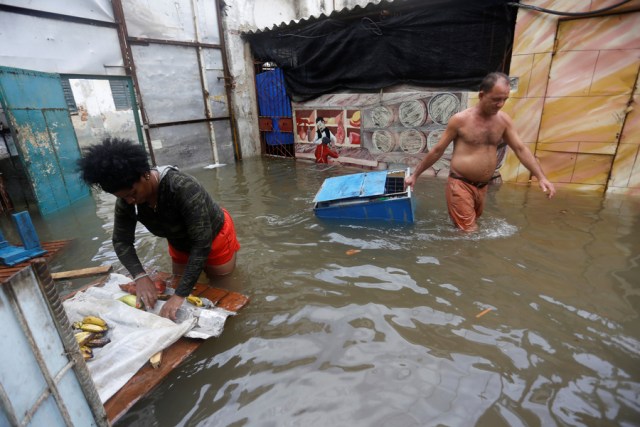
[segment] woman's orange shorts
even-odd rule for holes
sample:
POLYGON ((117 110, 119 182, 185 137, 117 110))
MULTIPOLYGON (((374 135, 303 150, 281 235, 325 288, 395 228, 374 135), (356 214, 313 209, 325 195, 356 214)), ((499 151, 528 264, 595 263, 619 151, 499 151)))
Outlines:
MULTIPOLYGON (((230 261, 235 253, 240 249, 240 245, 237 239, 236 233, 233 221, 226 209, 223 209, 224 213, 224 224, 220 231, 213 241, 211 246, 211 250, 206 262, 207 265, 215 266, 222 265, 230 261)), ((169 244, 169 253, 174 263, 184 265, 188 263, 189 254, 178 250, 169 244)))

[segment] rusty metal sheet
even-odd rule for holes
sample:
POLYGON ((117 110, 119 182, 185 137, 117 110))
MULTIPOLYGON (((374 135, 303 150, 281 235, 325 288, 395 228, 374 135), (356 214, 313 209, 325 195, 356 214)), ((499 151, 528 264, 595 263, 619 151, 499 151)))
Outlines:
POLYGON ((281 118, 279 119, 278 120, 278 126, 281 132, 287 132, 292 133, 293 131, 293 122, 292 118, 281 118))
POLYGON ((259 131, 264 132, 269 132, 273 131, 273 122, 272 118, 268 117, 260 117, 259 120, 259 131))

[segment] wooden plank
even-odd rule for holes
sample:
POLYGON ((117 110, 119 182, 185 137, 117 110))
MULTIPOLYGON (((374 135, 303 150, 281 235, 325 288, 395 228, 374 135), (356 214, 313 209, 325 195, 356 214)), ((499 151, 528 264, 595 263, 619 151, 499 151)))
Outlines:
POLYGON ((246 296, 239 293, 234 292, 230 292, 218 302, 217 306, 232 312, 237 312, 249 302, 249 298, 246 296))
POLYGON ((69 279, 87 277, 97 275, 105 274, 110 272, 113 266, 109 265, 107 266, 100 266, 62 272, 51 273, 51 275, 54 280, 65 279, 69 279))

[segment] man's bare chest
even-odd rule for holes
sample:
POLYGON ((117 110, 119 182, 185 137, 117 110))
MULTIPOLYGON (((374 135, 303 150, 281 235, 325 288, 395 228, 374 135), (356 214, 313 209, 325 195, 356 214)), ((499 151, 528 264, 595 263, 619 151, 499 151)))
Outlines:
POLYGON ((458 132, 460 140, 466 144, 477 146, 497 146, 503 138, 505 127, 500 125, 497 123, 490 124, 482 123, 471 123, 460 128, 458 132))

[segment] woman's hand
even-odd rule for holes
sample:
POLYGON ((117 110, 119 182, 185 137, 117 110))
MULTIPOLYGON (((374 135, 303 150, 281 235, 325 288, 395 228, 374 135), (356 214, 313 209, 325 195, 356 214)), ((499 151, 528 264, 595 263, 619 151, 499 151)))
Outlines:
POLYGON ((176 320, 176 316, 177 310, 181 307, 183 303, 185 298, 174 294, 165 303, 162 307, 160 311, 159 315, 163 317, 168 318, 174 321, 176 320))
POLYGON ((137 304, 141 304, 146 308, 154 309, 157 299, 157 291, 153 281, 147 276, 144 276, 135 281, 136 285, 137 304))

